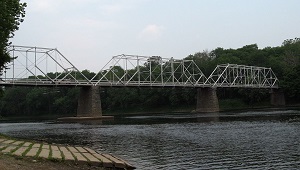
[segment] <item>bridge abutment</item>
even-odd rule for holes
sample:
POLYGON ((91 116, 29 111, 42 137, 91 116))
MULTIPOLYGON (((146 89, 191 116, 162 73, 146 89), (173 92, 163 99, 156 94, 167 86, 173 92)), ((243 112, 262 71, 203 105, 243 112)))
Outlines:
POLYGON ((276 89, 272 89, 271 92, 271 105, 276 106, 285 106, 285 99, 284 92, 281 90, 276 89))
POLYGON ((79 99, 78 100, 77 117, 101 117, 102 115, 101 101, 100 97, 99 88, 98 86, 90 86, 86 87, 82 87, 80 91, 79 99))
POLYGON ((219 104, 217 94, 217 90, 216 88, 212 88, 209 87, 205 88, 198 88, 197 91, 197 101, 196 112, 218 112, 219 110, 219 104))

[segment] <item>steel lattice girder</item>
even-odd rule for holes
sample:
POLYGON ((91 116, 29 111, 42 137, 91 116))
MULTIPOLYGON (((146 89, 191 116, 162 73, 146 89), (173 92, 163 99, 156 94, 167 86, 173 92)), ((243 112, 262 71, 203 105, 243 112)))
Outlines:
POLYGON ((23 85, 32 86, 41 85, 56 86, 60 85, 77 86, 136 86, 179 87, 227 87, 250 88, 278 88, 278 80, 271 68, 231 64, 223 64, 217 66, 208 78, 206 77, 193 60, 178 60, 171 58, 163 58, 159 56, 118 55, 113 57, 94 77, 90 80, 84 75, 65 57, 56 49, 50 48, 31 47, 23 46, 10 46, 8 50, 14 59, 6 65, 0 78, 0 85, 23 85))
POLYGON ((202 72, 194 62, 193 60, 179 60, 163 58, 159 56, 145 56, 127 55, 121 54, 123 55, 114 56, 98 73, 92 80, 95 85, 122 86, 162 86, 160 87, 169 86, 183 86, 188 87, 203 86, 207 79, 202 72))
POLYGON ((13 58, 13 60, 5 66, 2 77, 2 81, 9 84, 13 84, 34 85, 47 85, 49 84, 58 85, 73 84, 71 85, 87 84, 91 84, 90 80, 87 79, 75 66, 56 49, 52 48, 31 47, 25 46, 15 46, 13 45, 8 48, 10 54, 13 58), (76 77, 80 76, 82 78, 80 80, 76 77))
POLYGON ((278 80, 271 68, 261 67, 251 66, 232 64, 223 64, 221 65, 217 65, 217 66, 208 78, 206 84, 210 84, 214 87, 235 87, 244 88, 242 87, 249 88, 278 88, 278 80))

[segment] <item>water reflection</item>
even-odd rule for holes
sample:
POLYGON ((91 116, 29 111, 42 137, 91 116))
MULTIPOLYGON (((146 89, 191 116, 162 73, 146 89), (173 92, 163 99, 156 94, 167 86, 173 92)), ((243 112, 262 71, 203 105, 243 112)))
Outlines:
POLYGON ((100 125, 71 124, 49 123, 0 123, 0 132, 19 137, 46 141, 52 143, 74 144, 79 145, 86 145, 101 152, 112 153, 125 159, 140 169, 300 169, 300 119, 300 115, 298 111, 275 111, 278 113, 269 112, 230 113, 210 114, 159 114, 127 116, 115 117, 114 122, 104 122, 100 125))

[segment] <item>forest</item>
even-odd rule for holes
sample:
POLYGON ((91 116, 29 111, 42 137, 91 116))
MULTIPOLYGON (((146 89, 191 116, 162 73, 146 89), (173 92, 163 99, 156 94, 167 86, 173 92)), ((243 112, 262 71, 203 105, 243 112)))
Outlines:
MULTIPOLYGON (((287 105, 296 105, 300 103, 300 38, 286 39, 281 46, 275 47, 267 47, 260 50, 256 44, 247 45, 237 49, 224 49, 219 47, 211 51, 206 51, 198 52, 184 58, 194 61, 207 77, 218 64, 234 63, 235 64, 260 66, 265 67, 271 67, 279 80, 279 88, 284 91, 287 105)), ((196 88, 190 88, 125 88, 101 87, 100 92, 102 109, 104 114, 141 113, 148 112, 191 111, 196 108, 196 88)), ((76 115, 77 103, 80 88, 52 87, 2 87, 0 99, 0 116, 32 116, 55 115, 59 116, 64 115, 76 115)), ((218 88, 217 91, 221 110, 254 108, 259 107, 270 107, 270 91, 265 89, 240 89, 218 88)), ((83 69, 82 74, 89 78, 97 74, 83 69)), ((49 77, 54 73, 49 73, 49 77)))

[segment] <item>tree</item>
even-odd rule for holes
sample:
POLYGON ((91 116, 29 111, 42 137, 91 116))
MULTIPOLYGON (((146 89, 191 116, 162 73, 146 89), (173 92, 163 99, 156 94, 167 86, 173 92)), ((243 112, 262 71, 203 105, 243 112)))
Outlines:
POLYGON ((21 3, 20 0, 1 0, 0 3, 0 72, 1 74, 5 64, 11 61, 12 58, 10 56, 7 47, 11 44, 8 40, 14 36, 14 32, 19 29, 19 26, 25 16, 25 7, 28 5, 25 3, 21 3))

